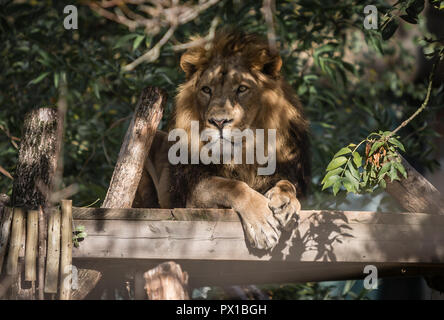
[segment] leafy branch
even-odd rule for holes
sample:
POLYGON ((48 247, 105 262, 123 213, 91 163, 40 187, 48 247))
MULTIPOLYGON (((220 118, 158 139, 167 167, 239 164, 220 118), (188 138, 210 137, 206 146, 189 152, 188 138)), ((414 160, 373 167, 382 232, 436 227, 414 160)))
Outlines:
POLYGON ((400 129, 404 127, 420 114, 427 106, 429 102, 433 85, 433 81, 437 67, 440 62, 444 60, 444 48, 442 48, 429 76, 426 96, 422 104, 411 116, 400 124, 397 128, 392 131, 382 131, 370 133, 368 136, 357 144, 352 143, 347 146, 342 148, 336 153, 326 169, 326 174, 321 182, 323 191, 331 186, 335 196, 343 186, 349 192, 358 193, 375 191, 373 190, 378 187, 386 188, 386 179, 390 179, 391 183, 395 180, 400 180, 398 172, 406 179, 407 174, 405 169, 401 163, 401 158, 397 150, 406 151, 403 145, 398 139, 401 137, 395 135, 400 129), (363 157, 358 151, 365 143, 365 149, 363 157))

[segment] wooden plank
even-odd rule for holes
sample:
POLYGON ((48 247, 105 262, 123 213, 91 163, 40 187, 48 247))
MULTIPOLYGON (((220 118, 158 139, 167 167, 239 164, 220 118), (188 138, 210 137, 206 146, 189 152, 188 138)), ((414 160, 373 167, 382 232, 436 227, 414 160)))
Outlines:
POLYGON ((111 209, 107 208, 85 208, 73 207, 72 209, 73 219, 78 220, 111 220, 109 219, 118 220, 169 220, 174 218, 171 209, 142 209, 138 208, 124 209, 115 208, 111 209))
POLYGON ((283 234, 280 245, 271 253, 260 252, 248 247, 245 242, 242 227, 239 221, 166 221, 132 220, 128 221, 118 220, 77 220, 75 223, 85 225, 88 236, 74 252, 74 257, 107 258, 166 259, 260 261, 277 260, 306 262, 321 261, 351 262, 410 263, 444 263, 444 217, 437 215, 334 211, 301 211, 299 227, 291 234, 283 234))
POLYGON ((61 248, 60 271, 60 300, 70 300, 71 294, 72 263, 73 236, 72 223, 73 225, 72 216, 72 200, 62 200, 61 205, 61 248))
POLYGON ((7 275, 16 275, 18 271, 18 261, 23 239, 25 218, 25 210, 22 208, 13 208, 13 216, 11 236, 9 249, 6 267, 6 271, 7 275))
POLYGON ((11 226, 13 214, 13 212, 12 208, 2 207, 0 207, 0 212, 1 210, 2 214, 0 218, 0 274, 2 273, 2 269, 5 255, 7 250, 8 243, 11 230, 11 226))
POLYGON ((25 281, 35 281, 37 278, 36 264, 38 244, 38 216, 39 212, 36 210, 29 210, 27 216, 27 231, 26 235, 25 258, 25 281))
POLYGON ((61 214, 59 210, 52 210, 50 213, 48 223, 48 239, 46 269, 45 282, 45 286, 44 293, 57 293, 58 283, 59 270, 60 250, 60 230, 61 214))
POLYGON ((40 205, 39 209, 38 236, 38 296, 39 300, 44 300, 44 294, 45 272, 45 267, 46 251, 47 241, 46 237, 47 233, 47 219, 45 219, 45 214, 42 207, 40 205))

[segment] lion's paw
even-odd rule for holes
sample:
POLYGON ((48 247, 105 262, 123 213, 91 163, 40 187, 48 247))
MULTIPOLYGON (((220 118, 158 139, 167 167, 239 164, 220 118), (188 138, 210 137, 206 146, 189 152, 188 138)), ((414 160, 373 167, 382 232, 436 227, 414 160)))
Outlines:
POLYGON ((279 223, 268 206, 268 200, 262 195, 258 194, 253 204, 251 204, 239 211, 242 221, 242 225, 244 229, 246 237, 252 247, 264 250, 272 250, 278 243, 281 233, 279 229, 279 223))
POLYGON ((296 193, 286 187, 284 187, 278 183, 275 187, 271 188, 265 195, 269 200, 268 206, 273 213, 275 218, 280 222, 281 227, 287 230, 291 229, 294 225, 298 218, 298 214, 301 209, 301 205, 296 197, 296 193))

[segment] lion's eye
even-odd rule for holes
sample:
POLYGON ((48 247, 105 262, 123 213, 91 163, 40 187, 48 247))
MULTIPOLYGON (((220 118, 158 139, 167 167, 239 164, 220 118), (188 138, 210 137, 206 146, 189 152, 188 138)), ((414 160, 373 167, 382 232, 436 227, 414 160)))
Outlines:
POLYGON ((207 86, 203 86, 201 90, 206 94, 211 94, 211 89, 207 86))
POLYGON ((243 85, 242 85, 238 87, 237 91, 238 93, 242 93, 248 90, 248 87, 243 85))

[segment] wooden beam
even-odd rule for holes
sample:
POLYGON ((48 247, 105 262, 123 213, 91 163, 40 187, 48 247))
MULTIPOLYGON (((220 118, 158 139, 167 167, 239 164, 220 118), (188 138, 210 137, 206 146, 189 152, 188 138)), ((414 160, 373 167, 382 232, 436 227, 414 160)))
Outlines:
POLYGON ((265 279, 270 282, 335 280, 362 277, 364 265, 375 264, 386 274, 403 275, 402 270, 416 270, 412 273, 434 272, 444 265, 444 216, 418 213, 385 213, 350 211, 301 210, 299 226, 291 233, 284 233, 278 246, 270 253, 258 251, 247 246, 240 221, 235 211, 224 209, 125 209, 104 211, 95 209, 73 208, 74 224, 84 225, 88 236, 73 253, 76 265, 86 261, 110 265, 143 266, 164 261, 174 260, 190 273, 192 283, 207 281, 231 283, 262 283, 265 279), (211 267, 204 267, 205 263, 214 263, 211 267), (154 220, 155 216, 167 220, 154 220), (241 271, 240 265, 248 266, 241 271))

